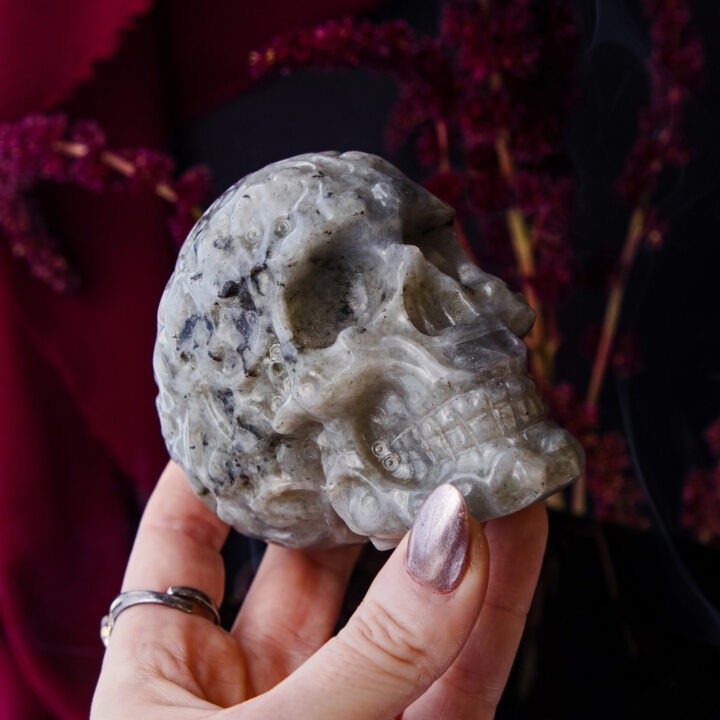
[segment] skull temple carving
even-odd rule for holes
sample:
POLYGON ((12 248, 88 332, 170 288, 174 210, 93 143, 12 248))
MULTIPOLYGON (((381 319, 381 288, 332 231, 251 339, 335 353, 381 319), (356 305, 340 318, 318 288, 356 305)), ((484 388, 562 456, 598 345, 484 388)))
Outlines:
POLYGON ((200 497, 223 519, 242 533, 287 545, 319 546, 372 540, 380 549, 394 546, 406 531, 422 501, 436 485, 450 481, 465 494, 471 513, 482 520, 512 512, 564 487, 582 472, 582 452, 574 438, 548 421, 533 382, 526 376, 526 350, 521 338, 531 327, 535 315, 524 300, 468 260, 453 234, 451 209, 380 158, 359 152, 307 154, 276 163, 245 178, 224 193, 198 222, 183 247, 160 305, 158 338, 154 358, 162 430, 172 457, 183 466, 200 497))

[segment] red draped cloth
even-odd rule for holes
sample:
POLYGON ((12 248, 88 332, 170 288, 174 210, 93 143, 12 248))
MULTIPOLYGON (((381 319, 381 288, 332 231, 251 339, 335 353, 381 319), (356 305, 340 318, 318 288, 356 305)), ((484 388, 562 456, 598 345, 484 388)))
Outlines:
MULTIPOLYGON (((69 185, 43 188, 43 209, 84 281, 76 293, 61 296, 31 277, 27 267, 11 257, 7 242, 0 236, 0 718, 7 720, 85 719, 102 657, 97 624, 119 587, 139 510, 167 459, 155 413, 151 357, 155 331, 155 309, 174 260, 163 201, 149 194, 93 194, 69 185)), ((111 146, 165 148, 173 128, 243 90, 248 85, 247 55, 277 32, 362 10, 376 3, 371 0, 316 0, 309 4, 276 0, 270 13, 246 3, 179 0, 154 8, 148 0, 49 0, 41 5, 0 0, 0 122, 12 122, 31 112, 64 111, 71 118, 95 119, 105 128, 111 146)))

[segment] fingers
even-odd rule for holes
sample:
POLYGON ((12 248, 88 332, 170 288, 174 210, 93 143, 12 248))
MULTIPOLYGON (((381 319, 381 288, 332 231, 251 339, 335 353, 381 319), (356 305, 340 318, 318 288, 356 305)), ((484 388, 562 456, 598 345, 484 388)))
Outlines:
POLYGON ((181 468, 171 461, 162 474, 145 510, 132 551, 123 584, 123 590, 142 589, 165 591, 171 585, 192 586, 206 593, 219 605, 222 599, 224 572, 220 551, 228 534, 228 527, 197 498, 181 468))
POLYGON ((361 605, 340 634, 327 643, 288 678, 266 694, 220 716, 247 720, 269 717, 331 719, 341 717, 345 720, 394 717, 425 691, 451 664, 465 643, 476 621, 486 591, 488 566, 486 541, 480 524, 468 519, 464 498, 454 487, 445 485, 434 491, 419 513, 410 536, 403 540, 376 578, 361 605))
POLYGON ((232 632, 242 647, 248 660, 250 684, 255 695, 266 692, 291 673, 328 640, 335 626, 347 584, 361 546, 347 546, 325 550, 302 550, 269 545, 241 609, 232 632))
POLYGON ((480 720, 493 717, 509 675, 523 631, 542 563, 547 536, 547 513, 543 504, 537 504, 514 514, 488 522, 485 529, 490 552, 490 576, 485 602, 475 627, 462 651, 446 673, 402 716, 408 720, 444 720, 480 720))
MULTIPOLYGON (((167 717, 159 709, 176 705, 197 710, 240 702, 246 696, 242 657, 235 641, 205 617, 155 605, 137 605, 127 609, 119 615, 113 629, 94 701, 93 718, 117 717, 121 708, 123 717, 131 715, 129 709, 158 707, 153 717, 167 717), (222 664, 217 666, 208 658, 223 658, 222 664)), ((228 532, 227 526, 199 501, 179 466, 171 462, 162 474, 145 510, 135 541, 123 584, 123 591, 141 589, 165 592, 172 585, 192 586, 206 593, 219 605, 222 599, 224 572, 220 551, 228 532)))
MULTIPOLYGON (((222 599, 224 580, 224 568, 220 551, 228 533, 228 527, 197 499, 181 467, 172 462, 166 466, 149 501, 140 524, 122 586, 123 591, 139 589, 165 592, 171 585, 190 586, 205 592, 218 606, 222 599)), ((148 638, 148 634, 158 635, 175 626, 209 622, 206 618, 156 606, 138 605, 129 608, 120 614, 113 629, 110 645, 116 645, 131 627, 133 637, 148 638)))
POLYGON ((487 704, 494 709, 499 702, 513 664, 526 622, 542 565, 548 533, 547 510, 541 502, 520 512, 488 523, 486 531, 491 548, 490 580, 487 597, 478 622, 476 641, 466 646, 467 653, 458 669, 458 676, 467 678, 470 691, 473 685, 480 687, 487 704), (472 668, 476 668, 474 682, 472 668))

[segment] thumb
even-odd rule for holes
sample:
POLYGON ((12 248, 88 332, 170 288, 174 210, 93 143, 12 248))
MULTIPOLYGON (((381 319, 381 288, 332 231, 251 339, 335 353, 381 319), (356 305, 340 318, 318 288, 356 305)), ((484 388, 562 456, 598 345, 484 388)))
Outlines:
POLYGON ((418 513, 409 536, 405 537, 376 578, 362 603, 343 630, 273 690, 243 705, 242 718, 267 717, 361 720, 396 717, 446 671, 462 648, 478 617, 486 591, 488 571, 487 545, 481 525, 469 518, 464 498, 454 486, 444 484, 432 492, 418 513))

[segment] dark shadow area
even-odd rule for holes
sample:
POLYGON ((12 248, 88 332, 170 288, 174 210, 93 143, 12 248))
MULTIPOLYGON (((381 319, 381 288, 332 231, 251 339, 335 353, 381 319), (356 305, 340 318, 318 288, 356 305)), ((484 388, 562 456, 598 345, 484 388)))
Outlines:
MULTIPOLYGON (((701 434, 720 412, 720 313, 716 312, 720 258, 720 82, 720 6, 712 0, 691 3, 706 48, 704 85, 689 105, 687 135, 695 156, 687 168, 664 177, 659 199, 671 226, 661 249, 642 248, 631 275, 623 311, 623 325, 638 340, 640 369, 632 378, 607 380, 602 407, 604 425, 624 432, 635 473, 647 492, 650 528, 642 531, 553 512, 546 563, 524 641, 498 716, 506 719, 681 718, 708 720, 720 717, 720 551, 691 541, 679 523, 682 482, 687 470, 708 461, 701 434)), ((580 99, 568 128, 568 149, 577 177, 576 206, 572 232, 581 287, 561 313, 566 348, 559 356, 559 376, 582 385, 588 381, 589 361, 579 350, 589 317, 602 317, 608 273, 622 245, 629 209, 617 196, 614 183, 634 138, 637 113, 649 94, 643 64, 650 46, 640 1, 578 0, 576 7, 583 26, 580 99)), ((206 162, 213 167, 215 192, 270 161, 313 150, 354 149, 384 154, 383 128, 396 94, 391 80, 360 70, 331 72, 304 71, 259 83, 253 90, 193 124, 177 138, 178 155, 185 163, 206 162)), ((242 568, 229 578, 230 596, 241 598, 262 550, 235 539, 227 551, 229 565, 242 568)), ((388 2, 372 19, 403 17, 425 32, 433 32, 438 8, 432 3, 388 2)), ((360 598, 379 560, 369 551, 355 575, 346 614, 360 598)), ((417 179, 423 179, 410 151, 405 150, 390 158, 417 179)))

